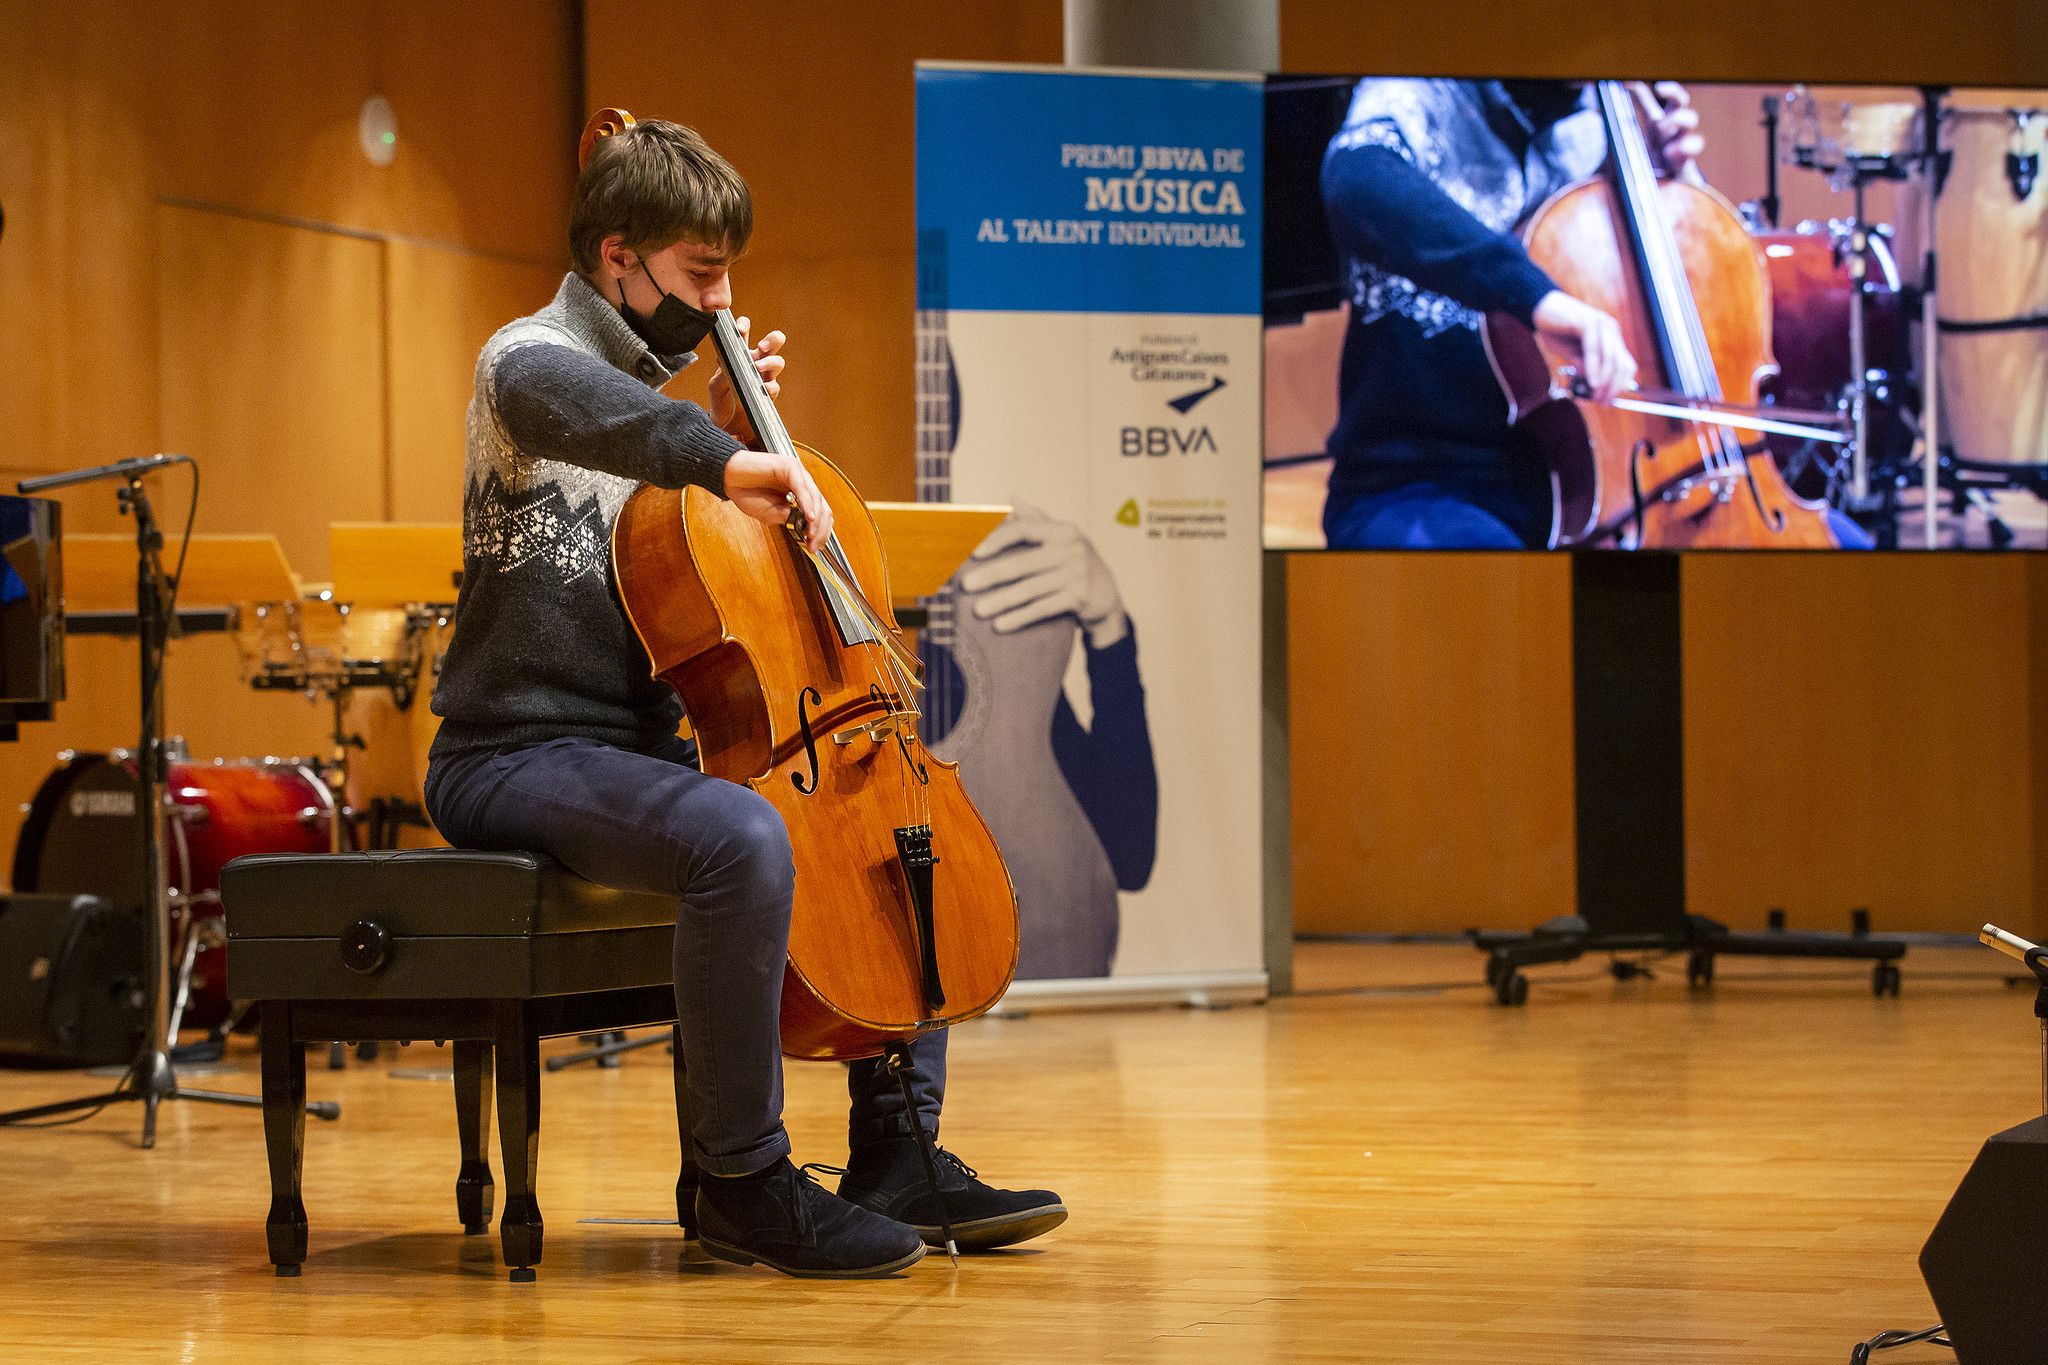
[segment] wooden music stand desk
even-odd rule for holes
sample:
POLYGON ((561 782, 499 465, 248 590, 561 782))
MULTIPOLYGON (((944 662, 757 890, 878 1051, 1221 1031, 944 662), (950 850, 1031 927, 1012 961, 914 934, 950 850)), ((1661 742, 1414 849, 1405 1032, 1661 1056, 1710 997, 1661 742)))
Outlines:
MULTIPOLYGON (((275 536, 264 534, 200 534, 192 535, 177 599, 181 608, 234 606, 247 602, 291 600, 301 596, 301 584, 289 566, 275 536)), ((63 540, 66 610, 70 612, 134 612, 136 605, 136 549, 132 534, 66 534, 63 540)), ((165 572, 176 571, 176 544, 168 544, 163 555, 165 572)))
POLYGON ((457 599, 457 578, 462 566, 462 533, 459 523, 391 523, 335 522, 328 528, 334 597, 355 607, 374 608, 402 607, 413 604, 452 603, 457 599))
POLYGON ((897 604, 907 604, 939 592, 977 546, 1010 515, 1011 508, 1001 505, 882 502, 866 504, 876 521, 885 554, 892 596, 897 604))
MULTIPOLYGON (((460 526, 452 523, 412 524, 340 522, 330 524, 330 556, 335 597, 359 607, 386 607, 453 600, 462 554, 460 526)), ((896 601, 910 602, 937 592, 970 554, 1010 513, 1008 506, 921 503, 873 502, 867 504, 878 525, 896 601)))

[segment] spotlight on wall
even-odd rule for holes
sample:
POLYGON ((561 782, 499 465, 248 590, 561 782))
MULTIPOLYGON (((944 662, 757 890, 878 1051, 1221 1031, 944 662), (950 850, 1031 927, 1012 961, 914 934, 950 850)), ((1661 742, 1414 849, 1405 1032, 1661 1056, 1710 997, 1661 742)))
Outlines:
POLYGON ((365 100, 359 114, 358 125, 359 141, 363 153, 372 164, 380 167, 389 165, 395 157, 397 140, 394 112, 388 100, 381 95, 372 95, 365 100))

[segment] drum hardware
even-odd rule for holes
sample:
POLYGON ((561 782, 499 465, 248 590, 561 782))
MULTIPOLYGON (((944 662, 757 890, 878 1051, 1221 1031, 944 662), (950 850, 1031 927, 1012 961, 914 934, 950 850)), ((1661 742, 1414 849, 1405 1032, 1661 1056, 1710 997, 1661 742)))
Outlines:
MULTIPOLYGON (((396 709, 404 713, 415 703, 423 676, 438 681, 443 653, 438 644, 452 621, 453 603, 413 603, 397 609, 360 609, 326 591, 301 600, 248 603, 244 627, 236 632, 244 655, 244 680, 258 690, 296 691, 331 708, 329 754, 316 765, 332 791, 345 795, 350 789, 351 753, 368 748, 365 740, 349 728, 347 706, 357 691, 376 689, 388 692, 396 709)), ((388 837, 394 841, 400 825, 416 823, 431 828, 415 802, 372 803, 367 811, 339 803, 332 808, 332 849, 338 852, 349 846, 351 831, 367 823, 371 847, 388 837)))
POLYGON ((1797 87, 1786 103, 1794 113, 1793 163, 1825 174, 1832 189, 1850 189, 1854 208, 1848 221, 1831 229, 1847 237, 1837 250, 1850 275, 1849 306, 1850 377, 1846 399, 1851 430, 1848 511, 1862 516, 1881 509, 1882 498, 1874 501, 1871 494, 1870 426, 1871 387, 1865 286, 1872 239, 1881 230, 1868 219, 1868 187, 1880 181, 1903 181, 1910 175, 1914 160, 1907 148, 1915 110, 1911 104, 1843 105, 1839 137, 1822 136, 1817 101, 1804 87, 1797 87))
POLYGON ((1741 206, 1753 230, 1771 230, 1779 226, 1782 203, 1779 184, 1780 145, 1779 130, 1785 98, 1777 95, 1766 95, 1761 102, 1761 123, 1766 143, 1765 173, 1766 177, 1765 192, 1758 200, 1741 206))
POLYGON ((2024 201, 2030 196, 2039 172, 2040 152, 2026 150, 2026 134, 2030 124, 2039 111, 2017 109, 2008 111, 2014 126, 2005 161, 2005 172, 2015 198, 2024 201))
MULTIPOLYGON (((143 873, 148 1007, 144 1041, 125 1077, 109 1092, 0 1113, 0 1124, 37 1120, 124 1102, 143 1102, 142 1148, 154 1147, 159 1106, 168 1101, 182 1099, 255 1108, 261 1107, 261 1097, 187 1088, 179 1083, 170 1054, 173 993, 170 938, 172 926, 166 856, 164 807, 168 777, 163 718, 163 686, 168 638, 183 561, 168 575, 161 561, 164 541, 142 478, 149 462, 127 462, 81 475, 120 479, 116 495, 119 514, 133 519, 135 533, 139 748, 137 771, 142 796, 138 832, 143 873)), ((193 469, 192 508, 196 511, 199 469, 187 456, 155 457, 155 463, 183 462, 193 469)), ((309 1104, 306 1108, 320 1118, 338 1118, 336 1104, 309 1104)), ((77 474, 53 476, 68 483, 82 478, 77 474)))

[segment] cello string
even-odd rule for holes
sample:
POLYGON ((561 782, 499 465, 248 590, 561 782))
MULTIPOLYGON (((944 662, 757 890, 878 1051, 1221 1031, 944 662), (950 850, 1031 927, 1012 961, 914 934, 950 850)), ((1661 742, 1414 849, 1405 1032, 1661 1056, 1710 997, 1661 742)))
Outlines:
MULTIPOLYGON (((1688 396, 1714 402, 1723 397, 1709 342, 1670 222, 1661 210, 1661 194, 1654 189, 1658 184, 1632 98, 1624 106, 1636 132, 1629 150, 1636 163, 1638 182, 1650 185, 1658 210, 1654 215, 1655 250, 1662 260, 1666 283, 1665 301, 1674 308, 1683 329, 1670 339, 1685 371, 1684 391, 1688 396)), ((1744 460, 1739 443, 1724 426, 1694 419, 1703 454, 1711 446, 1715 458, 1702 461, 1713 472, 1727 473, 1741 470, 1744 460)))
MULTIPOLYGON (((1621 82, 1602 82, 1601 99, 1607 110, 1615 158, 1626 206, 1642 255, 1645 274, 1643 284, 1651 318, 1672 374, 1668 376, 1673 385, 1688 396, 1699 396, 1700 377, 1695 333, 1685 326, 1682 311, 1675 329, 1672 309, 1689 298, 1676 245, 1662 210, 1660 192, 1632 92, 1621 82)), ((1711 473, 1722 473, 1724 455, 1705 427, 1694 424, 1691 433, 1700 452, 1702 466, 1711 473)))

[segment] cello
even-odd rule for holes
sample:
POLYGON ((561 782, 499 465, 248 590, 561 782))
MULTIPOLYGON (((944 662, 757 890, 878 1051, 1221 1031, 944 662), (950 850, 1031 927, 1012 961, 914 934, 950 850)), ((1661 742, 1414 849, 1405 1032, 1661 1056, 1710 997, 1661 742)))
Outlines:
MULTIPOLYGON (((774 806, 788 828, 796 871, 796 892, 782 996, 782 1051, 793 1058, 849 1060, 880 1056, 907 1086, 902 1045, 909 1038, 974 1018, 992 1007, 1012 981, 1017 957, 1017 900, 1000 853, 952 765, 927 752, 919 735, 920 665, 893 618, 879 532, 852 483, 820 453, 789 439, 729 310, 719 310, 711 336, 760 448, 801 460, 831 508, 837 530, 814 552, 793 498, 789 522, 771 528, 703 489, 638 488, 613 524, 612 551, 621 604, 649 655, 653 674, 679 694, 695 733, 703 772, 752 787, 774 806)), ((632 123, 630 115, 607 109, 593 119, 583 147, 632 123)))
POLYGON ((1659 180, 1632 94, 1623 81, 1600 81, 1593 88, 1611 152, 1605 172, 1559 191, 1537 209, 1523 233, 1529 256, 1566 293, 1616 318, 1643 377, 1636 391, 1594 402, 1567 349, 1506 314, 1489 314, 1482 337, 1514 422, 1548 458, 1555 494, 1552 545, 1613 543, 1628 548, 1836 548, 1822 502, 1802 499, 1787 485, 1767 446, 1741 433, 1778 432, 1841 442, 1835 416, 1759 406, 1759 383, 1778 372, 1771 351, 1771 299, 1764 261, 1736 211, 1716 191, 1682 178, 1659 180))

